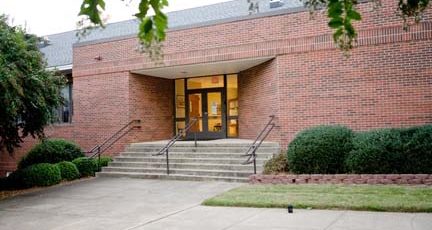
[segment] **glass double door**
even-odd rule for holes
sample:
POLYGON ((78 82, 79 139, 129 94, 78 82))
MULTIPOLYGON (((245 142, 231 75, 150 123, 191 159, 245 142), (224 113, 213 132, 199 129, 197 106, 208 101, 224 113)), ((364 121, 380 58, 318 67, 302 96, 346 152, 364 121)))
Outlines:
POLYGON ((188 90, 186 94, 187 102, 187 122, 194 118, 198 120, 191 128, 187 134, 187 139, 192 139, 196 137, 198 139, 211 139, 226 138, 226 113, 225 96, 223 88, 216 88, 212 89, 204 89, 188 90))

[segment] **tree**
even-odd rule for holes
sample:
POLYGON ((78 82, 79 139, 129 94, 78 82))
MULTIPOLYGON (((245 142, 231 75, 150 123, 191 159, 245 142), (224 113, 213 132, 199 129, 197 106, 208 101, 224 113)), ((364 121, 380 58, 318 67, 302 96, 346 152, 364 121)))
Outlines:
MULTIPOLYGON (((361 15, 356 9, 359 0, 301 0, 307 8, 313 12, 318 9, 326 9, 329 20, 328 26, 333 29, 333 38, 338 47, 344 51, 348 51, 353 48, 353 44, 357 37, 357 33, 352 22, 361 20, 361 15)), ((144 51, 149 53, 151 58, 156 56, 161 53, 160 43, 165 40, 165 33, 168 23, 167 17, 162 11, 163 7, 168 6, 168 0, 140 0, 138 13, 135 15, 140 22, 138 37, 144 51), (149 16, 149 9, 155 13, 153 16, 149 16)), ((429 5, 429 0, 399 0, 398 4, 396 7, 397 11, 404 21, 404 28, 407 28, 407 19, 414 18, 415 22, 421 21, 422 14, 429 5)), ((105 7, 105 0, 83 0, 79 15, 85 16, 92 26, 84 27, 84 29, 96 26, 105 26, 100 16, 105 7)), ((256 0, 247 0, 249 10, 258 11, 256 0)), ((372 0, 378 8, 381 4, 381 0, 372 0)))
POLYGON ((29 136, 42 138, 44 135, 44 128, 52 119, 54 109, 62 104, 62 99, 59 91, 65 82, 64 78, 47 69, 46 63, 37 45, 39 40, 36 36, 26 33, 24 29, 8 25, 6 16, 0 14, 0 151, 5 149, 10 153, 23 142, 23 138, 29 136))

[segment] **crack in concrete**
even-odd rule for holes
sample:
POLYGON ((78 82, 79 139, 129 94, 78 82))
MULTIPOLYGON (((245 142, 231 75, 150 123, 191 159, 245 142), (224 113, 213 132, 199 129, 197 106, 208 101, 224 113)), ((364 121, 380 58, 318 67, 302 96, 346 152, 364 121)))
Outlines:
POLYGON ((134 226, 129 228, 123 229, 126 230, 131 230, 136 229, 143 226, 153 223, 154 223, 172 216, 178 214, 196 207, 200 206, 200 204, 195 204, 195 205, 188 207, 187 208, 176 211, 170 213, 154 219, 148 221, 134 226))
POLYGON ((242 220, 236 223, 234 223, 227 227, 222 229, 223 230, 227 230, 232 228, 233 227, 243 223, 250 219, 251 219, 259 214, 263 213, 264 212, 269 210, 260 210, 260 211, 253 214, 247 217, 246 217, 242 220))
POLYGON ((340 220, 345 214, 346 216, 347 211, 344 211, 338 215, 330 224, 323 229, 323 230, 327 230, 331 228, 330 227, 340 220))

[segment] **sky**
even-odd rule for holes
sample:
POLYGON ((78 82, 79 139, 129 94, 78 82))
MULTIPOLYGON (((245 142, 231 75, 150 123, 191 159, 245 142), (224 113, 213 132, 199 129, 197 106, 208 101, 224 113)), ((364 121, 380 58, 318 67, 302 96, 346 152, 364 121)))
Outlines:
MULTIPOLYGON (((9 16, 10 22, 14 25, 24 25, 28 32, 40 36, 64 32, 76 29, 76 23, 79 19, 77 15, 81 6, 82 0, 0 0, 0 14, 5 14, 9 16)), ((137 6, 140 0, 105 0, 106 4, 106 10, 105 14, 108 20, 107 23, 131 19, 136 12, 137 6)), ((167 12, 174 11, 222 2, 229 0, 169 0, 170 5, 163 11, 167 12)))

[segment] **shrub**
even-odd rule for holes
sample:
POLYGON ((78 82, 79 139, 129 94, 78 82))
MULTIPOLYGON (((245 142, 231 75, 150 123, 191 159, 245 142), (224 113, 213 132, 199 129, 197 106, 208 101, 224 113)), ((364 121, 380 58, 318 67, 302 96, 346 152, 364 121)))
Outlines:
POLYGON ((415 127, 408 129, 401 129, 401 136, 405 155, 404 162, 404 166, 401 173, 419 173, 432 174, 432 125, 427 125, 420 127, 415 127))
POLYGON ((27 186, 31 187, 36 186, 48 186, 52 185, 57 184, 61 181, 61 174, 60 170, 57 166, 57 165, 46 163, 39 163, 41 164, 36 164, 23 169, 22 175, 24 184, 27 186))
POLYGON ((344 165, 345 158, 352 148, 352 142, 353 134, 352 130, 342 126, 319 126, 302 131, 298 134, 293 141, 289 144, 287 153, 289 168, 295 173, 342 173, 346 171, 344 165))
POLYGON ((279 154, 274 156, 265 163, 263 173, 266 174, 275 174, 279 173, 288 172, 288 162, 286 156, 286 154, 282 153, 279 154))
POLYGON ((18 165, 18 168, 22 169, 31 165, 39 163, 57 163, 63 161, 71 161, 79 157, 83 157, 84 155, 80 148, 75 144, 71 142, 65 140, 59 139, 49 139, 43 141, 32 148, 26 156, 22 158, 18 165))
POLYGON ((80 175, 79 171, 74 163, 66 161, 63 161, 59 163, 56 163, 60 170, 62 179, 69 180, 79 179, 80 175))
POLYGON ((374 130, 367 132, 358 133, 353 140, 353 149, 347 158, 346 164, 350 171, 354 173, 374 173, 378 174, 383 173, 399 173, 404 167, 406 156, 404 153, 404 147, 401 136, 401 129, 381 129, 379 130, 374 130))
POLYGON ((96 171, 98 170, 98 166, 97 162, 93 159, 92 159, 85 157, 81 157, 72 161, 76 166, 77 167, 81 177, 94 176, 96 171))
POLYGON ((97 157, 94 159, 98 165, 98 170, 102 169, 101 168, 101 167, 105 167, 109 165, 107 164, 110 162, 112 162, 112 158, 107 156, 101 156, 100 158, 100 162, 99 164, 99 159, 97 157))

